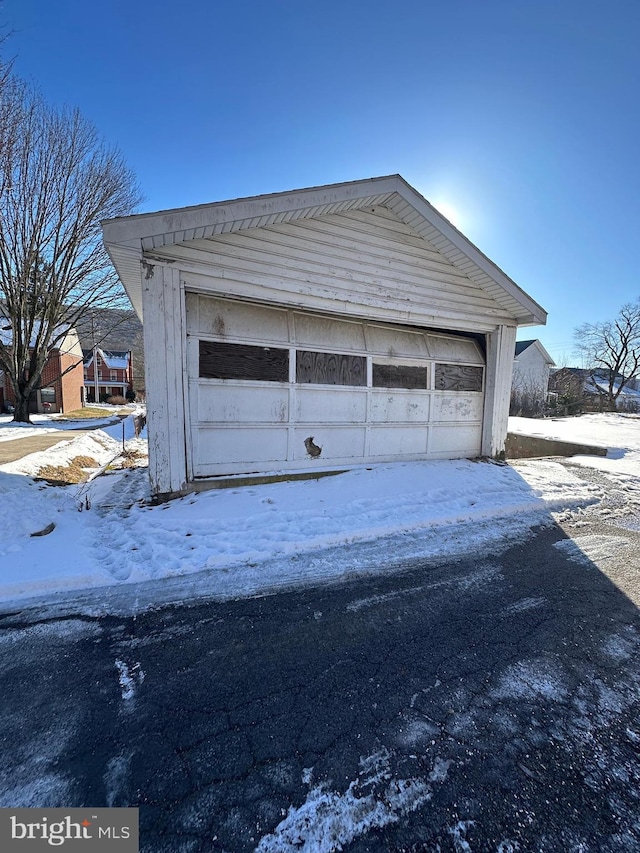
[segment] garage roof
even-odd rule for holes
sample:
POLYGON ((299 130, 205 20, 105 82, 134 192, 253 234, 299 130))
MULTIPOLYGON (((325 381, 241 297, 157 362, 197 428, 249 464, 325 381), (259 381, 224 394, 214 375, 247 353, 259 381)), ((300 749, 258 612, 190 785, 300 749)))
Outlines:
POLYGON ((142 318, 141 262, 144 258, 161 256, 163 247, 187 243, 192 240, 210 238, 222 234, 375 206, 384 206, 433 245, 455 266, 476 283, 512 316, 518 325, 546 324, 546 311, 532 299, 510 278, 459 231, 421 195, 398 174, 362 180, 174 209, 107 220, 102 223, 104 243, 137 313, 142 318))

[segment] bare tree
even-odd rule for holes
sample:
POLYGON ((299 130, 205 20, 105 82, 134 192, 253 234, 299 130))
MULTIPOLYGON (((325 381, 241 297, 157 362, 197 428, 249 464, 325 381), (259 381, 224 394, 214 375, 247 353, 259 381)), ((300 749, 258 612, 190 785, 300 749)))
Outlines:
MULTIPOLYGON (((9 378, 16 400, 14 421, 29 422, 29 398, 38 386, 49 353, 58 346, 68 331, 92 309, 126 306, 126 298, 101 241, 100 220, 130 214, 140 202, 136 181, 119 152, 102 141, 94 126, 74 109, 49 107, 38 94, 12 79, 7 92, 12 100, 0 114, 0 121, 11 121, 11 142, 0 149, 0 333, 0 368, 9 378)), ((0 126, 0 139, 7 139, 4 126, 0 126)))
POLYGON ((514 416, 519 416, 533 418, 544 416, 547 406, 547 392, 545 387, 538 377, 532 376, 530 372, 522 369, 516 362, 513 368, 509 415, 514 416))
POLYGON ((634 303, 628 303, 623 306, 614 320, 582 325, 575 330, 576 351, 582 356, 596 387, 600 389, 608 408, 612 411, 616 411, 618 398, 623 390, 640 372, 640 300, 634 303), (602 389, 598 382, 604 380, 606 388, 602 389))

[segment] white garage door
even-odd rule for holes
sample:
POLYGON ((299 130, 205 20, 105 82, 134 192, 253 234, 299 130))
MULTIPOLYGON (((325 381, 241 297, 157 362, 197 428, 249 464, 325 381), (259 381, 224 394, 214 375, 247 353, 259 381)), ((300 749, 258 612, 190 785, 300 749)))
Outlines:
POLYGON ((296 469, 371 461, 472 457, 480 454, 484 391, 484 357, 474 339, 421 332, 422 330, 330 318, 190 293, 187 297, 187 356, 192 477, 296 469))

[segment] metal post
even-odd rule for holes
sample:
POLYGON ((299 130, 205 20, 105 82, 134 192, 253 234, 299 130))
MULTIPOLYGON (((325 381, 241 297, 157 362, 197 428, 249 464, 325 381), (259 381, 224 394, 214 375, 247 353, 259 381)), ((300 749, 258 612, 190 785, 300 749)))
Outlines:
POLYGON ((94 381, 94 403, 99 403, 99 385, 97 365, 97 347, 94 345, 93 352, 94 381))

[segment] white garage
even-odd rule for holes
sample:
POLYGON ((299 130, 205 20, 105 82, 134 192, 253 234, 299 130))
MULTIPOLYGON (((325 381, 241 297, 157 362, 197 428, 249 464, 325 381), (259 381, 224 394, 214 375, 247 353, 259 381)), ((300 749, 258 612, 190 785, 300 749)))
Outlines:
POLYGON ((381 178, 113 220, 104 224, 104 240, 130 297, 144 323, 151 479, 155 494, 183 493, 194 482, 227 475, 330 469, 359 463, 500 455, 504 445, 516 327, 544 323, 547 314, 399 176, 381 178))

